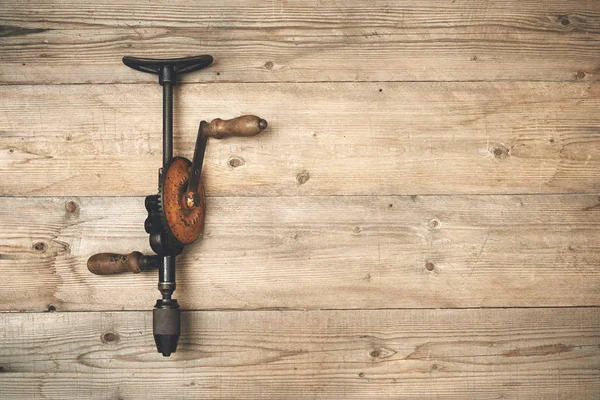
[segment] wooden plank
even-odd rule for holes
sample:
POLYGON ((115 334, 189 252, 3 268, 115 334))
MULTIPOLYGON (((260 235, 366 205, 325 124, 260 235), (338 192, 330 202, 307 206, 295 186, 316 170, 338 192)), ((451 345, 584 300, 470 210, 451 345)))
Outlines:
MULTIPOLYGON (((600 168, 600 85, 596 83, 364 83, 183 85, 176 95, 175 153, 191 158, 199 120, 220 117, 228 118, 245 113, 259 114, 270 122, 270 128, 259 137, 210 141, 204 169, 208 196, 382 195, 480 193, 600 193, 597 173, 600 168)), ((161 163, 161 91, 158 85, 60 85, 54 86, 0 86, 0 95, 4 100, 0 106, 0 195, 96 195, 141 196, 155 192, 157 170, 161 163)))
POLYGON ((213 0, 195 3, 183 0, 172 1, 163 5, 131 0, 104 0, 92 3, 36 0, 0 3, 0 22, 3 26, 2 45, 0 49, 0 83, 86 83, 151 82, 151 76, 130 70, 119 63, 122 55, 171 56, 211 53, 218 62, 209 70, 188 76, 186 80, 201 82, 240 82, 381 81, 564 80, 598 79, 600 51, 600 6, 597 1, 551 0, 487 2, 477 1, 397 1, 392 4, 384 0, 309 0, 300 2, 278 1, 229 1, 213 0))
MULTIPOLYGON (((205 236, 179 257, 176 296, 185 309, 253 309, 276 308, 327 309, 388 308, 550 306, 600 305, 600 209, 597 195, 538 195, 534 196, 433 196, 383 197, 209 198, 205 236)), ((150 251, 143 224, 146 215, 142 198, 0 198, 0 276, 0 306, 2 310, 45 310, 51 305, 60 310, 150 310, 158 296, 156 273, 94 276, 86 268, 87 257, 99 252, 129 253, 134 250, 150 251)))
POLYGON ((166 360, 156 353, 153 342, 150 312, 80 313, 36 313, 4 314, 1 319, 0 394, 3 398, 88 399, 175 398, 341 398, 348 399, 385 398, 527 399, 553 398, 596 399, 600 389, 600 310, 594 309, 527 309, 411 310, 289 312, 183 312, 183 333, 178 351, 166 360))

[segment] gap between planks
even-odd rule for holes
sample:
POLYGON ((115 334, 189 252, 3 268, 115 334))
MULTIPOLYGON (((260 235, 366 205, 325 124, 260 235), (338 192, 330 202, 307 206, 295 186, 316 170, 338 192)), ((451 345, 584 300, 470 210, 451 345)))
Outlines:
MULTIPOLYGON (((548 309, 591 309, 600 308, 600 304, 596 305, 572 306, 551 305, 547 306, 497 306, 465 307, 391 307, 365 308, 303 308, 281 307, 247 308, 219 308, 197 309, 181 309, 181 313, 194 312, 206 313, 215 312, 282 312, 286 313, 293 312, 317 312, 340 311, 359 311, 363 312, 394 311, 421 311, 448 310, 507 310, 512 309, 516 310, 537 309, 541 310, 548 309)), ((78 314, 97 313, 109 313, 150 312, 149 308, 144 309, 138 309, 116 310, 111 309, 101 310, 56 310, 52 311, 24 310, 0 310, 0 314, 37 314, 60 313, 78 314)))
MULTIPOLYGON (((311 80, 287 81, 272 80, 258 81, 228 80, 212 81, 187 81, 177 82, 176 88, 208 85, 236 84, 247 85, 257 85, 272 84, 283 85, 288 84, 292 85, 315 84, 364 84, 371 83, 375 84, 424 83, 445 83, 452 84, 463 83, 467 84, 472 83, 535 83, 556 83, 585 84, 590 81, 578 80, 567 80, 521 79, 505 79, 485 80, 481 79, 463 80, 425 80, 329 80, 325 81, 311 80)), ((99 82, 95 83, 85 82, 72 82, 20 83, 0 82, 0 86, 4 86, 8 87, 15 86, 19 87, 36 86, 86 86, 93 85, 97 86, 108 85, 119 85, 154 86, 158 85, 158 81, 149 80, 140 82, 134 81, 106 82, 99 82)))

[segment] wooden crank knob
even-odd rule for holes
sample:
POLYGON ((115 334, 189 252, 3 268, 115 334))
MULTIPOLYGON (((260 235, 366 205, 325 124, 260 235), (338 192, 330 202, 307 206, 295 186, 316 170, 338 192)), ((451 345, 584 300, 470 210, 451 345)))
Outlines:
POLYGON ((209 123, 203 122, 201 126, 202 132, 202 136, 220 139, 233 136, 246 137, 255 136, 268 127, 267 121, 257 116, 251 115, 245 115, 229 120, 223 120, 219 118, 213 120, 209 123))

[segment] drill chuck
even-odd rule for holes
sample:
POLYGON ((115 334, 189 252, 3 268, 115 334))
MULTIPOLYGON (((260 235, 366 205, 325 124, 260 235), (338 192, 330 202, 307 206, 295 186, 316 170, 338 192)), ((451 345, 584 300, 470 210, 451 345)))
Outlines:
POLYGON ((172 353, 176 352, 181 329, 180 318, 180 310, 176 299, 158 299, 153 312, 153 329, 154 337, 158 352, 167 358, 172 353))

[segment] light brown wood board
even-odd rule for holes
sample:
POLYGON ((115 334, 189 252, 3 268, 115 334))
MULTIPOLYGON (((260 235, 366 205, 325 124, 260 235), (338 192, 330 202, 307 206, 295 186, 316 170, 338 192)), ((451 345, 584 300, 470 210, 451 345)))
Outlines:
MULTIPOLYGON (((203 175, 208 196, 266 196, 562 193, 600 193, 600 113, 600 86, 596 83, 463 83, 392 83, 240 84, 181 85, 175 97, 175 155, 192 156, 200 119, 230 118, 247 113, 259 115, 269 121, 270 127, 258 137, 209 140, 203 175)), ((157 171, 161 164, 161 88, 157 84, 140 85, 0 86, 0 133, 0 195, 144 196, 157 191, 157 171)))
POLYGON ((94 83, 153 82, 154 77, 121 67, 120 61, 123 55, 170 57, 208 53, 215 57, 215 65, 209 70, 184 77, 185 81, 209 82, 414 81, 487 81, 510 80, 565 81, 598 80, 600 63, 600 12, 596 1, 559 0, 509 1, 370 1, 352 0, 262 1, 214 0, 199 2, 179 0, 166 3, 110 0, 74 4, 62 1, 7 1, 0 3, 0 23, 3 27, 0 69, 0 81, 4 83, 94 83))
POLYGON ((179 350, 167 359, 156 353, 151 332, 152 312, 56 313, 7 313, 0 320, 2 346, 0 353, 0 395, 4 398, 160 399, 217 398, 363 399, 367 398, 540 399, 556 398, 579 399, 596 399, 600 388, 598 373, 600 366, 600 313, 599 309, 531 309, 405 310, 284 312, 258 311, 183 312, 183 329, 179 350))
MULTIPOLYGON (((252 197, 208 198, 205 236, 178 258, 176 297, 186 309, 250 309, 277 308, 323 309, 548 306, 597 306, 600 302, 600 199, 595 195, 554 195, 496 196, 460 196, 252 197)), ((93 276, 86 268, 87 257, 99 252, 128 253, 135 250, 151 253, 143 224, 146 215, 142 198, 48 198, 0 197, 0 217, 4 224, 0 237, 2 256, 0 260, 0 307, 4 310, 46 310, 50 305, 60 310, 148 310, 158 296, 156 272, 107 276, 93 276)))

